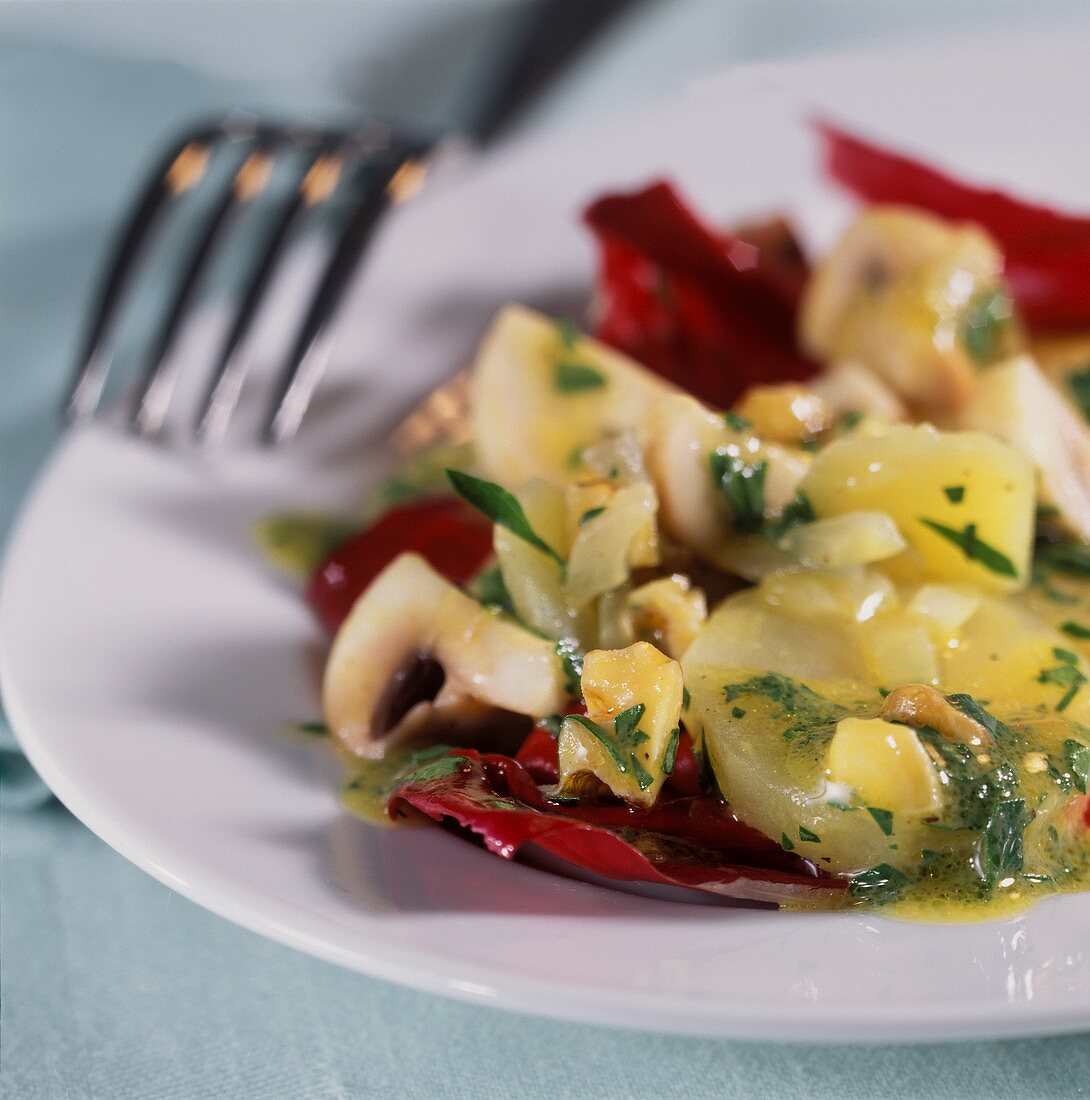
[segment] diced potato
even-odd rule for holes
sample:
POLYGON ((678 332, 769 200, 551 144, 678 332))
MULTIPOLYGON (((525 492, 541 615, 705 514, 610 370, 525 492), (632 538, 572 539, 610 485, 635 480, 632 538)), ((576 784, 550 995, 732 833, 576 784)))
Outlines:
POLYGON ((833 411, 826 401, 810 388, 794 383, 784 383, 772 385, 760 385, 749 388, 735 407, 735 413, 751 423, 754 433, 764 440, 795 445, 813 438, 833 426, 835 418, 833 411))
POLYGON ((948 643, 980 607, 981 595, 971 588, 937 584, 926 584, 919 587, 913 595, 907 607, 908 612, 922 620, 934 640, 940 644, 948 643))
POLYGON ((571 339, 568 331, 547 317, 517 305, 508 305, 498 313, 481 345, 471 374, 470 397, 473 436, 483 474, 513 490, 536 476, 560 484, 580 476, 580 451, 604 437, 637 428, 648 410, 676 389, 623 355, 584 335, 571 339))
POLYGON ((873 206, 859 216, 815 271, 804 296, 800 325, 802 342, 811 355, 827 361, 855 360, 876 373, 908 404, 928 416, 940 417, 960 410, 974 390, 978 367, 1005 349, 1006 355, 1017 349, 1017 330, 1009 316, 1009 301, 1002 288, 1003 254, 979 227, 953 223, 909 208, 873 206))
POLYGON ((1057 518, 1067 530, 1084 540, 1090 540, 1090 428, 1045 377, 1030 356, 1021 356, 992 367, 982 373, 976 392, 962 414, 962 426, 994 434, 1033 461, 1038 471, 1041 502, 1057 509, 1057 518))
POLYGON ((323 711, 333 736, 350 754, 379 757, 385 749, 384 702, 393 679, 423 653, 441 664, 445 675, 440 703, 452 704, 464 699, 533 716, 559 709, 566 697, 564 680, 554 644, 487 610, 438 574, 417 554, 402 554, 376 578, 359 598, 336 635, 323 680, 323 711))
POLYGON ((907 545, 890 516, 883 512, 857 511, 793 527, 777 545, 800 560, 801 564, 810 568, 832 569, 882 561, 903 551, 907 545))
POLYGON ((978 432, 940 432, 929 426, 897 426, 880 438, 845 437, 819 452, 802 486, 819 518, 861 510, 877 510, 889 514, 915 553, 926 576, 973 584, 990 591, 1013 591, 1028 583, 1035 510, 1034 472, 1028 461, 1009 446, 978 432))
POLYGON ((567 603, 573 608, 583 608, 600 595, 626 582, 634 568, 656 564, 658 560, 658 545, 655 519, 657 508, 656 493, 649 482, 633 482, 614 491, 599 513, 592 515, 579 525, 570 549, 564 592, 567 603))
POLYGON ((666 778, 673 769, 684 689, 681 666, 644 641, 616 651, 595 650, 586 655, 581 685, 587 708, 587 723, 577 715, 564 718, 558 743, 561 794, 581 790, 589 775, 606 785, 613 793, 636 805, 649 806, 655 802, 666 778))
POLYGON ((893 812, 924 816, 938 812, 944 802, 941 781, 930 755, 914 731, 906 726, 876 718, 869 719, 850 717, 838 722, 826 756, 826 774, 830 781, 852 788, 861 804, 893 812))
MULTIPOLYGON (((593 617, 573 611, 569 606, 564 589, 562 568, 554 559, 500 526, 494 528, 493 543, 497 559, 515 610, 522 621, 552 638, 575 637, 586 645, 592 640, 594 628, 593 617)), ((548 544, 564 555, 568 548, 566 507, 564 491, 544 481, 534 479, 518 490, 516 495, 534 531, 548 544)))

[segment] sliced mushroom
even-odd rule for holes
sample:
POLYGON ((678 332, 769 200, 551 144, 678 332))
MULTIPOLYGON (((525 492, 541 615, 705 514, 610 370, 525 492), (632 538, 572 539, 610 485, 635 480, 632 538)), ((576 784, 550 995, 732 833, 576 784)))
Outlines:
POLYGON ((345 750, 357 756, 379 757, 405 733, 418 731, 425 721, 456 727, 479 724, 484 715, 502 711, 533 717, 560 710, 568 694, 554 642, 533 635, 516 624, 492 613, 440 576, 417 554, 403 554, 387 567, 358 600, 334 640, 323 683, 323 710, 332 733, 345 750))
POLYGON ((876 373, 918 412, 940 419, 960 409, 973 392, 978 366, 1017 349, 1017 334, 1001 279, 1004 258, 992 240, 979 228, 965 224, 953 224, 919 211, 896 207, 872 207, 853 222, 810 280, 802 305, 799 330, 805 350, 828 362, 855 360, 876 373))
POLYGON ((719 448, 734 448, 746 461, 766 463, 764 485, 766 517, 777 516, 794 496, 812 461, 806 452, 762 441, 754 435, 729 428, 722 417, 688 396, 670 395, 657 403, 645 422, 646 466, 659 498, 659 524, 668 535, 709 562, 735 572, 738 547, 729 545, 733 524, 729 508, 711 476, 710 455, 719 448))
POLYGON ((1059 521, 1067 530, 1085 540, 1090 540, 1090 429, 1047 379, 1030 356, 1019 356, 982 372, 975 394, 962 415, 963 425, 993 434, 1035 462, 1039 475, 1039 500, 1057 509, 1059 521))

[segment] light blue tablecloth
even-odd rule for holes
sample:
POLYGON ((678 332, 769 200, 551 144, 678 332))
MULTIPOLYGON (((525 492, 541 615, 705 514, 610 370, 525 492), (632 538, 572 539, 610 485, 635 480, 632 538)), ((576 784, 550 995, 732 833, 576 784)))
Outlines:
MULTIPOLYGON (((9 1097, 512 1097, 971 1097, 1087 1096, 1090 1092, 1090 1036, 996 1044, 890 1048, 771 1046, 616 1032, 487 1011, 401 989, 326 965, 247 933, 185 901, 122 860, 65 812, 37 782, 0 720, 0 827, 2 831, 0 1092, 9 1097)), ((55 438, 54 410, 70 364, 93 272, 138 169, 172 125, 227 105, 276 107, 318 117, 370 106, 402 108, 435 123, 454 110, 513 5, 496 0, 370 2, 357 4, 9 4, 0 10, 0 533, 6 535, 21 497, 55 438)), ((560 125, 670 89, 700 70, 731 62, 884 40, 901 33, 926 33, 1064 14, 1073 3, 834 0, 676 0, 635 12, 526 123, 538 127, 560 125)))

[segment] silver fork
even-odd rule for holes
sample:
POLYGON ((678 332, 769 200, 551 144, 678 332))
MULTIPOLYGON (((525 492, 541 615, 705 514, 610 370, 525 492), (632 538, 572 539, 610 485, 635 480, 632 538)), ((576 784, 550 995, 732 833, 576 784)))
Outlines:
MULTIPOLYGON (((112 336, 141 261, 181 205, 209 177, 216 158, 232 157, 203 225, 194 233, 167 304, 138 367, 136 384, 126 415, 132 433, 150 438, 162 431, 174 391, 178 366, 172 352, 212 259, 230 237, 241 212, 266 192, 275 166, 290 158, 294 165, 289 194, 281 200, 257 249, 257 258, 233 307, 226 333, 209 365, 209 377, 191 429, 199 440, 222 437, 237 406, 247 372, 245 348, 271 280, 303 223, 335 214, 332 243, 310 290, 304 316, 277 370, 272 398, 261 424, 262 439, 268 443, 283 443, 296 433, 322 374, 339 303, 385 211, 419 191, 437 143, 373 121, 351 129, 321 130, 263 123, 236 113, 215 123, 193 126, 175 140, 151 174, 128 217, 97 294, 78 364, 64 404, 69 422, 88 420, 99 408, 114 356, 112 336)), ((493 83, 464 130, 477 141, 489 141, 576 52, 634 0, 536 0, 527 10, 493 83)))

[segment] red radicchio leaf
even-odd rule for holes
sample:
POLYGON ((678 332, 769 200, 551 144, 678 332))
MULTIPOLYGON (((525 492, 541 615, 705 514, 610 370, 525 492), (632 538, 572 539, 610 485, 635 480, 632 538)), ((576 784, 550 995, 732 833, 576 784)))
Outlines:
POLYGON ((464 502, 454 497, 432 497, 393 507, 366 528, 335 549, 312 574, 306 592, 307 601, 329 633, 335 633, 358 597, 384 568, 403 552, 412 551, 421 554, 436 570, 453 583, 464 584, 478 572, 492 555, 492 526, 464 502))
POLYGON ((921 162, 868 143, 824 122, 816 123, 824 143, 825 167, 829 176, 859 198, 869 203, 896 203, 921 207, 945 218, 977 222, 994 237, 1006 255, 1006 275, 1023 316, 1032 327, 1050 328, 1076 327, 1090 325, 1090 218, 1061 213, 1016 199, 997 190, 976 187, 939 172, 921 162))
POLYGON ((600 243, 598 294, 601 316, 596 335, 707 403, 726 408, 752 384, 805 379, 816 369, 795 346, 795 317, 806 265, 785 228, 778 235, 756 230, 746 238, 714 233, 695 216, 668 183, 657 182, 635 193, 603 195, 586 210, 584 217, 600 243))
POLYGON ((510 860, 529 843, 580 868, 608 878, 692 888, 724 898, 779 904, 824 899, 835 904, 844 888, 843 881, 818 876, 811 866, 733 818, 721 804, 706 796, 669 799, 646 811, 619 805, 598 806, 554 805, 546 800, 525 767, 511 757, 459 749, 425 763, 403 778, 392 794, 387 808, 393 817, 407 804, 434 820, 450 819, 480 836, 488 851, 510 860))

